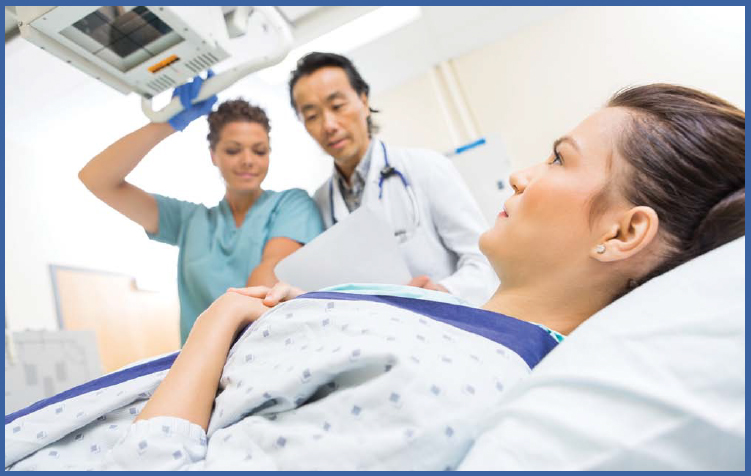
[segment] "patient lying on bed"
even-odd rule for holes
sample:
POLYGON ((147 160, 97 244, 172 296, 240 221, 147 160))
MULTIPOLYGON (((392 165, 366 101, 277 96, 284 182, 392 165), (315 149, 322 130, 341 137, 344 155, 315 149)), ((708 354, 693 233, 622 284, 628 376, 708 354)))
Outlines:
POLYGON ((554 347, 584 320, 635 286, 705 252, 744 234, 745 192, 745 113, 715 97, 677 86, 654 85, 624 90, 555 144, 547 161, 511 176, 515 194, 505 204, 493 227, 481 236, 480 247, 500 277, 501 287, 482 309, 471 308, 442 293, 402 287, 351 288, 347 286, 302 295, 287 286, 230 290, 201 315, 181 352, 112 374, 6 417, 6 468, 16 469, 457 469, 492 407, 554 347))

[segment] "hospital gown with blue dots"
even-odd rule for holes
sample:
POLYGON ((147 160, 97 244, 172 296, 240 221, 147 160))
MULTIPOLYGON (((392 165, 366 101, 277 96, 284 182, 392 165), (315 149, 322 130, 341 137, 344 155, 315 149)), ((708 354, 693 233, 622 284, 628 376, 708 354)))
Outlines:
POLYGON ((485 421, 509 389, 524 378, 558 342, 554 335, 539 326, 487 311, 455 304, 447 294, 404 287, 350 285, 307 294, 272 309, 242 333, 229 352, 207 431, 188 421, 171 417, 158 417, 129 424, 161 381, 174 355, 125 370, 140 375, 96 390, 6 417, 6 469, 82 469, 331 470, 455 470, 484 428, 485 421), (64 405, 64 411, 55 414, 58 405, 64 405), (85 413, 77 423, 75 412, 85 413), (45 442, 34 439, 43 432, 45 442))

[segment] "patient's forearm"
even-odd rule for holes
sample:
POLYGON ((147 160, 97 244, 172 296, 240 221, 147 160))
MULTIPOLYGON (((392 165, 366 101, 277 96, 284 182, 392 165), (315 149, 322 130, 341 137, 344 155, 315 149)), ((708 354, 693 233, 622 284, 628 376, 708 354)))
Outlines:
POLYGON ((218 299, 197 320, 182 350, 165 378, 136 420, 143 420, 158 416, 172 416, 187 420, 207 429, 219 381, 229 349, 237 331, 260 316, 266 309, 260 300, 232 293, 228 293, 218 299))

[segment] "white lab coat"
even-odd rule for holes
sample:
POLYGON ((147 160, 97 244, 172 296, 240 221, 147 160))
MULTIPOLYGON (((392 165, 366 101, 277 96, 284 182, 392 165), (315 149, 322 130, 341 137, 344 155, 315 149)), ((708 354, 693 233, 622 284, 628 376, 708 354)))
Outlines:
MULTIPOLYGON (((413 277, 425 275, 444 286, 453 294, 474 305, 485 304, 500 283, 489 263, 478 247, 479 236, 488 226, 478 206, 458 172, 447 158, 436 152, 423 149, 405 149, 386 145, 389 163, 403 174, 413 189, 420 215, 420 224, 407 240, 398 244, 406 264, 413 277)), ((379 200, 379 174, 385 164, 383 149, 379 140, 374 139, 371 161, 361 203, 381 212, 394 227, 411 222, 413 202, 398 176, 392 176, 384 181, 382 199, 379 200)), ((331 189, 333 189, 333 211, 338 222, 349 214, 333 171, 333 188, 328 178, 316 191, 314 198, 322 214, 326 228, 333 226, 331 189)))

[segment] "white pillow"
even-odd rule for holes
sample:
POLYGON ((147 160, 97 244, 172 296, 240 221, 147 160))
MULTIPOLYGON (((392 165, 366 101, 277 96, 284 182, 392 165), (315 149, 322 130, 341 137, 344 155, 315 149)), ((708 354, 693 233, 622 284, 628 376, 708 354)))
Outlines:
POLYGON ((489 429, 478 438, 459 470, 704 470, 745 470, 745 236, 652 280, 599 312, 579 327, 535 368, 529 378, 510 390, 502 406, 495 410, 489 429))

